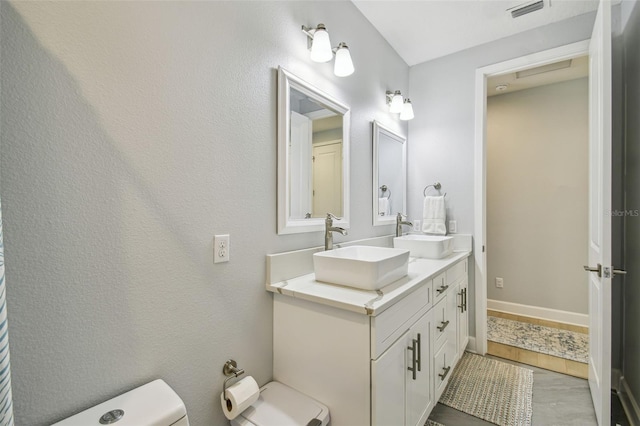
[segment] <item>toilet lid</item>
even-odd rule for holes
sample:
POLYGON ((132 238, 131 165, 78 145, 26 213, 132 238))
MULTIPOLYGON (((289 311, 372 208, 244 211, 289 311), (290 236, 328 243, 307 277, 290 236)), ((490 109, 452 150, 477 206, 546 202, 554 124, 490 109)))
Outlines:
POLYGON ((259 399, 253 405, 240 414, 253 425, 260 426, 296 426, 305 425, 311 420, 315 418, 323 419, 323 412, 328 413, 328 409, 321 404, 307 396, 289 387, 277 382, 272 382, 262 387, 259 399))

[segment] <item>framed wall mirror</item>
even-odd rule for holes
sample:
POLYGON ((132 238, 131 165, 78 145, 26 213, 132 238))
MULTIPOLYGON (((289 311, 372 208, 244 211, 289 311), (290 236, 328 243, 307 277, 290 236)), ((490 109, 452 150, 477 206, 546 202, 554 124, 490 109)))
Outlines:
POLYGON ((373 226, 395 224, 397 212, 406 214, 407 145, 406 138, 393 131, 389 128, 374 120, 373 128, 373 226))
POLYGON ((284 69, 280 67, 278 73, 278 219, 277 227, 279 234, 284 234, 323 231, 325 218, 328 212, 342 219, 333 223, 344 228, 349 228, 349 157, 350 111, 349 107, 284 69))

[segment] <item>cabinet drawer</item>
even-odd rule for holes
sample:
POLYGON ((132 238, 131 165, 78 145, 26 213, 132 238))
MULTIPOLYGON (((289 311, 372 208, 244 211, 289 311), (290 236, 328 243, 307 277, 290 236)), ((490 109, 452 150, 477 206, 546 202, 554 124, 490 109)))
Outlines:
POLYGON ((436 351, 442 346, 443 342, 452 336, 455 340, 456 330, 456 322, 454 317, 455 313, 451 309, 448 299, 452 296, 446 296, 444 299, 437 303, 433 310, 432 333, 434 344, 434 348, 436 351))
POLYGON ((465 259, 459 262, 451 267, 445 272, 446 276, 446 284, 450 285, 454 284, 465 276, 467 275, 467 267, 468 261, 469 260, 465 259))
POLYGON ((438 303, 445 295, 448 288, 446 281, 446 272, 444 272, 433 279, 433 287, 434 303, 438 303))
POLYGON ((412 292, 388 309, 377 316, 371 318, 371 359, 376 359, 400 337, 406 331, 410 328, 412 324, 432 306, 431 284, 431 280, 425 280, 416 291, 412 292))
POLYGON ((434 355, 433 362, 434 374, 433 374, 435 386, 435 400, 437 401, 446 387, 455 365, 455 342, 451 342, 447 341, 434 355))

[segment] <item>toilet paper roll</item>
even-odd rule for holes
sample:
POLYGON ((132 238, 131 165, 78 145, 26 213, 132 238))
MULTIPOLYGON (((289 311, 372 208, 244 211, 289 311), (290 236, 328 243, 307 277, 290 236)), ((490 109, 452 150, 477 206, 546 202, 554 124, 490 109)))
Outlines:
POLYGON ((221 395, 221 403, 224 414, 230 420, 234 419, 241 413, 255 402, 257 401, 260 395, 260 391, 257 383, 252 376, 247 376, 226 389, 226 400, 224 392, 221 395))

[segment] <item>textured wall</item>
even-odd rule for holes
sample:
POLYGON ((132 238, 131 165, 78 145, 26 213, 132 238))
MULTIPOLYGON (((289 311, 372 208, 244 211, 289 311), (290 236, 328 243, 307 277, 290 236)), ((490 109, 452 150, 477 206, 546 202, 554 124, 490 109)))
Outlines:
MULTIPOLYGON (((575 18, 528 31, 412 67, 410 71, 411 98, 417 118, 409 122, 410 137, 408 171, 408 210, 410 218, 420 217, 422 205, 422 191, 425 185, 438 181, 442 183, 448 202, 447 213, 450 219, 456 219, 459 233, 474 233, 474 187, 474 132, 475 72, 478 68, 589 38, 592 30, 595 14, 586 14, 575 18)), ((470 335, 475 334, 475 289, 470 286, 470 335)))
POLYGON ((487 253, 487 295, 489 299, 585 314, 588 313, 588 294, 582 267, 587 262, 588 228, 588 78, 584 78, 487 98, 487 246, 491 248, 487 253), (496 288, 494 283, 496 277, 504 278, 504 289, 496 288))
POLYGON ((640 123, 638 119, 640 112, 640 5, 627 2, 622 7, 625 24, 623 37, 625 60, 625 66, 624 73, 626 85, 626 168, 625 185, 626 199, 625 208, 630 214, 625 216, 625 267, 628 273, 624 278, 624 326, 623 374, 636 400, 640 402, 640 332, 640 264, 640 218, 636 213, 640 208, 640 123))
POLYGON ((276 236, 276 70, 279 64, 352 106, 351 201, 352 223, 349 240, 393 233, 393 226, 371 227, 371 120, 378 119, 406 135, 407 128, 386 112, 385 90, 408 90, 408 67, 349 2, 1 2, 1 170, 15 410, 17 425, 46 425, 158 377, 166 380, 185 401, 193 426, 225 424, 219 404, 223 362, 232 356, 262 385, 272 377, 272 296, 264 290, 265 254, 322 245, 323 233, 276 236), (332 75, 332 65, 310 63, 301 24, 312 25, 325 22, 335 45, 343 40, 349 43, 357 73, 342 80, 332 75), (212 265, 212 236, 229 232, 231 262, 212 265))

